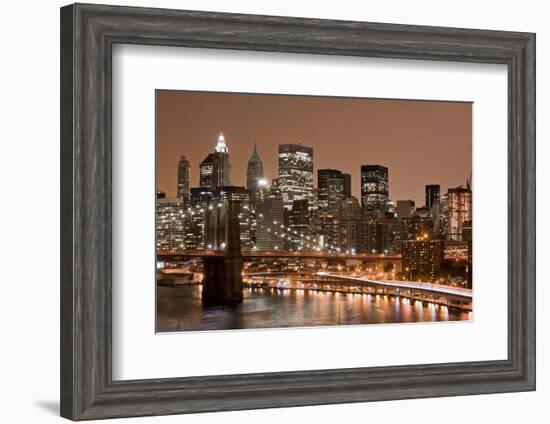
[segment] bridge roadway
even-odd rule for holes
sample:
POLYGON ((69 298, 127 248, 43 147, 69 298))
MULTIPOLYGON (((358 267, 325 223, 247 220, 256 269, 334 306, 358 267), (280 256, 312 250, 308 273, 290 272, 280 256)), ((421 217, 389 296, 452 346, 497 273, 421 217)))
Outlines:
MULTIPOLYGON (((314 259, 345 259, 368 260, 373 261, 377 260, 386 261, 401 261, 401 255, 397 254, 392 255, 386 254, 349 253, 307 252, 270 251, 269 251, 242 250, 242 255, 244 259, 259 258, 291 258, 314 259)), ((173 250, 171 251, 158 251, 156 256, 160 259, 192 258, 215 257, 224 255, 223 251, 195 251, 173 250)))
POLYGON ((322 272, 318 272, 317 275, 330 278, 330 279, 346 281, 374 286, 396 289, 400 289, 419 291, 427 293, 450 296, 458 298, 463 298, 468 301, 472 301, 472 289, 446 286, 423 282, 392 280, 373 280, 363 277, 344 276, 322 272))
POLYGON ((349 276, 325 272, 307 273, 271 272, 267 273, 253 273, 242 275, 252 279, 260 277, 264 280, 275 278, 279 279, 298 280, 300 285, 296 287, 276 284, 274 288, 294 288, 351 293, 360 293, 385 294, 399 296, 413 300, 417 300, 454 307, 467 311, 472 311, 472 289, 445 286, 424 282, 389 280, 374 280, 364 277, 349 276))

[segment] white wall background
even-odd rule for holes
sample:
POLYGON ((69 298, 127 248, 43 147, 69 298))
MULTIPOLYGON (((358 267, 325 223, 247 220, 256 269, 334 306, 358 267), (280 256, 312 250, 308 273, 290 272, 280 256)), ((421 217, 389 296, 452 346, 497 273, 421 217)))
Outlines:
MULTIPOLYGON (((0 327, 0 374, 1 422, 60 423, 58 415, 59 369, 59 264, 59 8, 64 2, 49 0, 41 1, 9 2, 2 7, 2 54, 0 104, 0 180, 2 204, 0 210, 0 327), (22 252, 31 250, 35 253, 32 264, 28 263, 22 252)), ((538 391, 531 393, 478 396, 225 413, 135 419, 121 422, 166 422, 211 423, 220 421, 245 423, 268 422, 332 422, 338 420, 422 423, 443 420, 447 423, 484 422, 515 423, 519 421, 546 422, 550 417, 550 373, 545 360, 550 315, 545 305, 545 280, 543 240, 550 238, 549 226, 544 224, 544 215, 549 213, 550 199, 543 189, 550 175, 544 164, 550 160, 550 150, 544 146, 546 106, 550 100, 550 91, 543 77, 548 73, 550 30, 548 26, 550 15, 541 1, 471 1, 452 2, 399 0, 384 2, 279 0, 259 2, 251 0, 190 0, 109 1, 114 4, 308 17, 537 32, 537 54, 538 220, 538 391)))

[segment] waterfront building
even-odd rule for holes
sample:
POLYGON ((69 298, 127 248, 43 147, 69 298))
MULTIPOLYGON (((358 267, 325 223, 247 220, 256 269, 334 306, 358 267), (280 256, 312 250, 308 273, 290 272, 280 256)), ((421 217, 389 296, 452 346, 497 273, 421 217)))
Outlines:
POLYGON ((425 186, 425 205, 430 211, 435 204, 440 202, 440 185, 438 184, 431 184, 425 186))
POLYGON ((177 197, 182 198, 184 206, 188 205, 190 201, 190 184, 191 172, 190 163, 183 154, 180 158, 178 165, 177 180, 177 197))
POLYGON ((178 197, 171 198, 161 197, 156 200, 156 245, 157 251, 183 250, 185 247, 184 239, 183 210, 183 199, 178 197))
POLYGON ((444 240, 436 239, 432 239, 426 232, 414 239, 401 241, 402 269, 406 279, 414 279, 419 274, 427 274, 433 280, 440 270, 444 259, 444 240))
POLYGON ((248 162, 247 167, 247 181, 246 188, 250 191, 251 201, 251 205, 253 210, 255 209, 257 193, 261 183, 265 181, 264 178, 263 164, 257 152, 257 147, 255 142, 252 155, 248 162))
POLYGON ((202 186, 214 188, 231 185, 230 180, 230 170, 229 153, 223 133, 220 133, 214 152, 209 154, 200 164, 200 185, 202 186))
POLYGON ((294 200, 298 200, 305 199, 311 202, 313 195, 313 148, 307 147, 300 144, 281 144, 278 148, 278 171, 277 184, 282 196, 285 209, 291 210, 294 200))
POLYGON ((389 185, 388 168, 380 165, 361 165, 361 205, 364 213, 370 214, 374 214, 374 215, 387 212, 389 199, 389 185))
POLYGON ((472 193, 469 187, 458 186, 460 187, 448 189, 447 212, 447 237, 449 240, 462 241, 462 229, 465 222, 472 221, 472 193))

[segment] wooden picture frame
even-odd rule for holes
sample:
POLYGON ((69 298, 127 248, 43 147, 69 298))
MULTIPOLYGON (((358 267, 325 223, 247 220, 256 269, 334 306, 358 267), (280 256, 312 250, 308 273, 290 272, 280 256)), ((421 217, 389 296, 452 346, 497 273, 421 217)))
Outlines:
POLYGON ((75 420, 296 406, 535 390, 535 34, 527 33, 416 26, 157 9, 76 4, 61 8, 61 392, 61 416, 75 420), (505 64, 508 70, 508 359, 489 361, 214 376, 140 380, 113 381, 111 354, 112 218, 111 73, 112 48, 115 43, 213 48, 408 59, 505 64))

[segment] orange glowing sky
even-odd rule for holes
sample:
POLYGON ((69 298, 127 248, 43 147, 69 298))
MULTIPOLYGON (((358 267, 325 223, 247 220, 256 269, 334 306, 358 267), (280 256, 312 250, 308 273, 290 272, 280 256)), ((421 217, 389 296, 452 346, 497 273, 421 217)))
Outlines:
POLYGON ((314 148, 314 176, 321 168, 334 168, 352 174, 352 194, 359 198, 360 166, 364 164, 379 164, 389 167, 390 200, 413 199, 418 207, 424 204, 424 185, 429 184, 441 184, 442 195, 447 189, 464 183, 472 171, 472 104, 466 102, 416 101, 303 96, 174 91, 158 90, 157 95, 157 188, 174 197, 176 190, 177 166, 181 153, 191 162, 191 187, 198 186, 198 165, 214 148, 219 132, 223 131, 230 154, 232 185, 246 185, 246 169, 255 141, 269 181, 277 175, 277 144, 298 143, 314 148))

